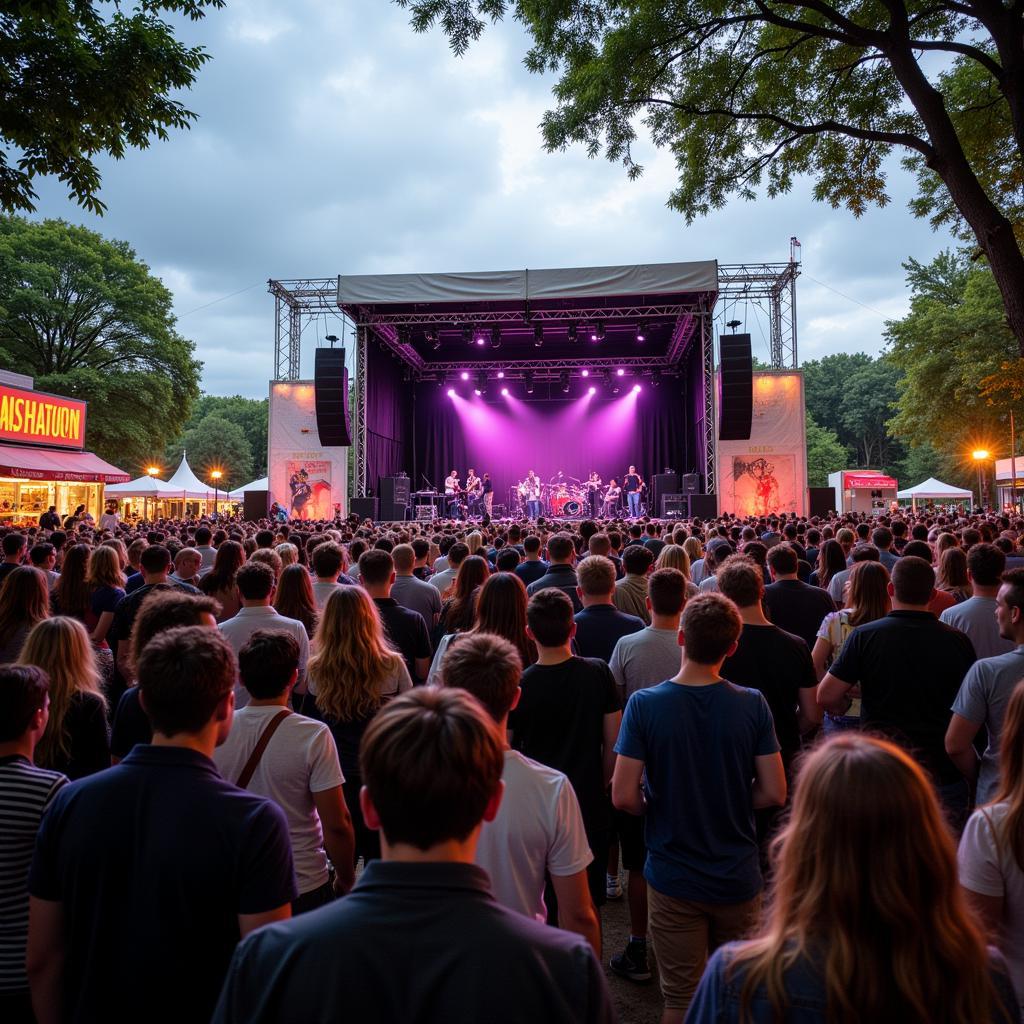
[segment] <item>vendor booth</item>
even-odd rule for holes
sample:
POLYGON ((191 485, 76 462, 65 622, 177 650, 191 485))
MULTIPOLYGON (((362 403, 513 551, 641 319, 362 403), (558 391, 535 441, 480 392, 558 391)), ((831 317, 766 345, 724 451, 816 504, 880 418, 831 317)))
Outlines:
POLYGON ((870 515, 880 515, 885 513, 896 499, 898 485, 896 479, 879 471, 865 469, 844 471, 829 474, 828 483, 835 493, 835 508, 842 513, 852 513, 870 515))
POLYGON ((972 491, 947 484, 934 478, 930 478, 913 487, 899 491, 896 497, 901 501, 910 501, 915 511, 919 505, 932 505, 942 507, 953 505, 962 506, 971 506, 974 496, 972 491))
POLYGON ((0 383, 0 525, 28 526, 37 523, 40 515, 53 505, 62 518, 83 505, 97 522, 103 510, 105 485, 128 481, 128 474, 84 449, 87 406, 85 402, 36 391, 32 388, 0 383))
POLYGON ((1019 511, 1024 493, 1024 454, 1013 459, 1009 458, 995 460, 995 473, 997 497, 997 508, 1008 511, 1013 510, 1019 511))

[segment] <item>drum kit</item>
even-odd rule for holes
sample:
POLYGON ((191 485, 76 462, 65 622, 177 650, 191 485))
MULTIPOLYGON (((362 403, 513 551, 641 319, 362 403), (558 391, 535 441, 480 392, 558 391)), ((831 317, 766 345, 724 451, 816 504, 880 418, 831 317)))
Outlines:
MULTIPOLYGON (((558 518, 578 518, 590 513, 590 498, 588 488, 576 478, 565 478, 540 484, 542 514, 558 518)), ((524 480, 511 489, 510 506, 523 516, 528 516, 526 483, 524 480)))

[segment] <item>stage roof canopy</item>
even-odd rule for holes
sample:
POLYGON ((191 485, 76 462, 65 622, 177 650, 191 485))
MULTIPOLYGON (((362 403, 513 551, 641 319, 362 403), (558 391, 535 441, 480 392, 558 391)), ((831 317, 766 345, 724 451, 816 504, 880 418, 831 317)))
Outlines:
POLYGON ((678 362, 695 336, 699 314, 712 311, 718 292, 718 264, 714 260, 683 263, 487 272, 342 276, 338 277, 338 306, 359 325, 368 326, 418 373, 449 372, 457 367, 526 360, 577 360, 581 362, 642 358, 670 368, 678 362))

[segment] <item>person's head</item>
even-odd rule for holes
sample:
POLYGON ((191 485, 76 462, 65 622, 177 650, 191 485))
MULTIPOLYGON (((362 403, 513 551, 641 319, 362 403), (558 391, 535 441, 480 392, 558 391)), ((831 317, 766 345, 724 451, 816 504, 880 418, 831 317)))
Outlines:
POLYGON ((269 548, 273 546, 275 539, 274 531, 269 529, 262 529, 257 531, 254 538, 258 549, 269 548))
POLYGON ((993 544, 989 543, 979 543, 971 547, 966 556, 967 569, 970 575, 970 580, 976 591, 980 588, 998 588, 1001 577, 1005 569, 1006 554, 993 544))
POLYGON ((440 676, 444 686, 466 690, 478 699, 496 723, 502 723, 518 700, 520 678, 523 666, 518 652, 512 643, 498 635, 481 632, 474 632, 458 638, 457 642, 450 644, 442 662, 440 676))
POLYGON ((212 532, 207 526, 199 526, 196 530, 194 536, 196 545, 203 546, 209 546, 212 539, 212 532))
MULTIPOLYGON (((140 560, 142 552, 149 546, 147 540, 143 538, 136 538, 127 546, 128 562, 129 566, 137 571, 140 567, 140 560)), ((54 537, 51 536, 51 542, 54 537)))
POLYGON ((682 545, 686 553, 690 560, 690 564, 702 558, 704 553, 702 544, 700 538, 692 535, 684 540, 682 545))
POLYGON ((256 630, 238 653, 239 679, 254 699, 261 700, 279 698, 293 687, 297 679, 300 652, 298 643, 292 634, 277 630, 256 630))
POLYGON ((717 571, 718 591, 741 609, 759 606, 764 596, 764 579, 762 571, 753 560, 743 555, 734 555, 726 560, 717 571))
POLYGON ((425 563, 430 551, 430 543, 426 538, 420 537, 416 537, 411 543, 414 552, 416 563, 421 566, 425 563))
POLYGON ((121 562, 118 550, 112 546, 103 545, 92 550, 88 561, 86 581, 88 588, 92 590, 102 587, 123 588, 126 582, 123 574, 121 562))
POLYGON ((0 745, 28 740, 30 751, 34 750, 45 730, 49 715, 49 680, 45 671, 34 665, 0 664, 0 745))
POLYGON ((875 528, 871 534, 871 542, 881 551, 888 551, 891 547, 894 541, 894 537, 892 531, 887 527, 881 526, 875 528))
POLYGON ((189 594, 178 589, 160 588, 148 594, 143 601, 135 618, 130 641, 130 664, 137 666, 140 655, 150 641, 161 632, 173 628, 187 626, 199 626, 210 629, 217 629, 217 616, 220 611, 220 605, 211 597, 189 594))
POLYGON ((844 555, 848 555, 856 542, 856 535, 853 530, 845 527, 837 531, 836 539, 843 550, 844 555))
POLYGON ((889 613, 891 606, 889 591, 890 574, 881 562, 866 561, 857 563, 853 566, 846 585, 845 607, 851 610, 849 618, 850 624, 855 626, 874 621, 889 613))
POLYGON ((893 605, 919 609, 927 607, 933 597, 935 584, 935 573, 931 565, 923 559, 912 555, 905 555, 897 561, 892 571, 889 589, 890 595, 893 599, 893 605))
POLYGON ((245 605, 254 604, 261 604, 272 600, 276 584, 275 574, 270 566, 261 561, 250 560, 239 568, 235 575, 235 581, 241 600, 245 605))
POLYGON ((313 592, 311 579, 306 567, 300 564, 285 566, 278 582, 273 607, 283 616, 303 622, 309 634, 313 633, 317 619, 317 610, 313 592))
POLYGON ((495 560, 495 567, 498 573, 514 573, 521 560, 519 553, 516 549, 511 547, 503 549, 499 552, 495 560))
POLYGON ((654 562, 654 553, 644 545, 629 545, 623 552, 622 559, 624 572, 628 575, 637 576, 645 576, 650 572, 654 562))
POLYGON ((822 544, 819 551, 817 570, 818 574, 818 585, 826 588, 833 576, 846 570, 846 555, 842 547, 837 540, 827 539, 822 544))
POLYGON ((723 537, 711 540, 705 552, 704 561, 705 575, 716 573, 719 565, 727 558, 733 554, 733 546, 723 537))
POLYGON ((66 726, 67 713, 76 694, 89 693, 106 712, 106 700, 100 687, 100 677, 89 636, 82 623, 69 617, 55 616, 36 623, 26 640, 18 660, 18 664, 40 668, 49 679, 50 712, 49 721, 37 749, 37 762, 44 767, 52 767, 66 760, 70 752, 70 739, 66 726))
POLYGON ((137 666, 140 702, 149 719, 155 733, 167 738, 200 735, 209 730, 213 731, 217 744, 225 739, 230 729, 234 704, 233 691, 238 671, 237 658, 231 646, 218 630, 197 626, 183 626, 166 630, 153 637, 142 651, 137 666))
POLYGON ((547 549, 550 562, 556 564, 570 564, 575 556, 575 547, 572 539, 567 533, 557 533, 548 540, 547 549))
POLYGON ((780 543, 772 547, 767 551, 766 560, 769 569, 774 579, 795 577, 798 573, 799 563, 797 552, 787 543, 780 543))
POLYGON ((467 545, 460 540, 451 544, 447 555, 449 566, 453 570, 458 568, 469 555, 469 549, 467 545))
POLYGON ((29 553, 29 560, 31 565, 44 571, 51 571, 55 568, 57 553, 55 548, 51 543, 41 542, 33 545, 29 553))
POLYGON ((503 739, 494 721, 475 698, 457 687, 433 688, 421 687, 395 698, 375 716, 364 736, 360 752, 360 765, 364 786, 360 801, 368 827, 380 829, 386 858, 390 848, 403 844, 425 852, 447 843, 463 844, 473 837, 484 820, 493 820, 500 804, 504 763, 503 739))
POLYGON ((683 546, 673 543, 665 546, 657 557, 654 569, 659 570, 669 568, 675 569, 681 572, 687 580, 690 579, 690 560, 683 546))
POLYGON ((144 549, 140 556, 140 564, 144 579, 147 581, 167 575, 171 566, 171 558, 169 550, 163 545, 153 544, 144 549))
POLYGON ((461 601, 468 601, 473 598, 477 590, 488 579, 490 572, 486 559, 479 555, 468 555, 460 565, 456 577, 453 592, 453 599, 461 601))
POLYGON ((903 555, 917 557, 923 559, 931 565, 933 560, 933 552, 929 543, 925 540, 916 539, 909 542, 904 548, 903 555))
POLYGON ((731 600, 720 594, 707 593, 701 594, 687 602, 680 619, 680 631, 683 635, 686 661, 703 666, 719 666, 736 648, 743 624, 737 607, 731 600))
POLYGON ((527 609, 528 634, 539 647, 558 648, 566 646, 574 633, 575 629, 573 604, 567 594, 556 588, 544 588, 530 597, 527 609))
POLYGON ((376 550, 371 550, 363 553, 360 557, 358 565, 361 582, 371 592, 389 590, 395 578, 395 567, 392 554, 384 551, 376 550))
POLYGON ((289 542, 281 542, 275 546, 274 550, 280 559, 282 570, 285 566, 298 563, 299 559, 299 554, 297 546, 289 542))
POLYGON ((0 586, 0 637, 7 635, 16 628, 27 623, 33 624, 47 618, 50 613, 50 597, 47 578, 43 572, 31 566, 19 566, 9 573, 0 586))
POLYGON ((395 571, 398 576, 406 576, 411 575, 415 562, 415 551, 411 544, 397 544, 391 552, 395 571))
POLYGON ((647 606, 654 618, 672 618, 676 624, 686 602, 686 590, 687 578, 680 570, 668 567, 655 569, 648 579, 647 606))
POLYGON ((529 558, 535 559, 539 557, 541 546, 541 539, 537 536, 532 534, 523 539, 523 545, 524 551, 528 559, 529 558))
POLYGON ((190 580, 196 576, 202 565, 202 554, 193 547, 183 547, 176 554, 174 560, 175 575, 181 580, 190 580))
MULTIPOLYGON (((1002 582, 996 597, 996 617, 1001 637, 1019 643, 1024 642, 1024 569, 1011 569, 1002 574, 1002 582)), ((0 592, 0 602, 2 602, 2 592, 0 592)))
POLYGON ((759 936, 740 947, 733 962, 746 968, 741 998, 748 999, 761 985, 780 1020, 788 1001, 783 982, 783 965, 793 950, 815 951, 831 1020, 839 1024, 892 1019, 895 1006, 909 1019, 932 1020, 934 1008, 942 1006, 941 1019, 956 1021, 998 1020, 986 944, 958 882, 956 850, 929 779, 912 757, 892 743, 848 731, 811 749, 798 772, 791 816, 774 845, 775 895, 759 936))
POLYGON ((528 597, 525 585, 516 574, 496 573, 488 578, 480 589, 475 608, 475 619, 471 632, 492 634, 503 638, 513 644, 518 653, 523 666, 528 666, 536 660, 536 650, 533 642, 527 635, 527 617, 528 597))
POLYGON ((466 542, 467 546, 471 555, 477 554, 483 546, 483 537, 480 532, 474 530, 467 535, 466 542))
POLYGON ((614 565, 608 558, 598 555, 590 555, 579 562, 577 567, 578 591, 581 598, 591 603, 611 603, 615 591, 616 573, 614 565))
POLYGON ((940 555, 936 586, 940 590, 952 591, 957 590, 963 591, 969 589, 968 566, 967 555, 961 547, 949 547, 940 555))
POLYGON ((590 535, 587 542, 587 548, 590 555, 608 556, 611 551, 611 543, 607 534, 602 532, 595 532, 590 535))
POLYGON ((0 542, 5 560, 19 563, 23 561, 27 547, 27 539, 24 534, 13 532, 5 535, 0 542))
POLYGON ((314 571, 318 579, 323 581, 336 582, 344 567, 345 555, 341 546, 331 541, 327 541, 318 545, 312 555, 314 571))

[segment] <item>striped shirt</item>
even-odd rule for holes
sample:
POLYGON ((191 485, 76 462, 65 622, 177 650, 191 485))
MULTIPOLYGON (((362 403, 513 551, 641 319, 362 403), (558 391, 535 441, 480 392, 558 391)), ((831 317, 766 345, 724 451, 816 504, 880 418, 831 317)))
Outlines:
POLYGON ((37 833, 43 813, 56 793, 68 780, 60 773, 36 767, 19 754, 0 758, 0 992, 22 991, 28 988, 25 963, 29 910, 28 877, 37 833))

